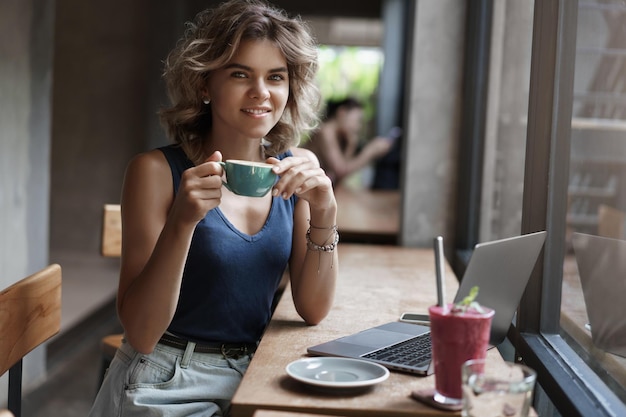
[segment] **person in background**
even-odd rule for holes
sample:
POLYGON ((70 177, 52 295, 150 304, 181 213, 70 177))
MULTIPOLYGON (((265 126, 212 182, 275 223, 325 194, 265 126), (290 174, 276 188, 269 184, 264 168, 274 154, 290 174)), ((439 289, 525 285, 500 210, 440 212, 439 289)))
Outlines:
POLYGON ((116 308, 126 336, 109 368, 89 416, 228 416, 231 400, 271 316, 272 300, 288 265, 294 304, 303 321, 312 326, 324 319, 332 305, 337 273, 337 206, 331 182, 311 152, 295 147, 302 133, 314 126, 320 97, 314 83, 317 66, 317 49, 305 24, 300 19, 288 17, 285 12, 259 0, 232 0, 198 14, 167 58, 164 73, 171 105, 160 112, 161 119, 173 144, 139 154, 127 165, 122 192, 122 256, 116 308), (271 193, 259 198, 234 195, 223 186, 221 160, 238 159, 271 163, 279 178, 271 193))
POLYGON ((363 147, 359 148, 363 122, 363 104, 351 96, 341 100, 329 100, 326 106, 326 113, 322 123, 312 134, 305 146, 318 156, 321 166, 335 184, 340 183, 345 177, 362 169, 388 153, 401 132, 400 128, 393 128, 386 137, 380 136, 374 138, 367 142, 363 147))

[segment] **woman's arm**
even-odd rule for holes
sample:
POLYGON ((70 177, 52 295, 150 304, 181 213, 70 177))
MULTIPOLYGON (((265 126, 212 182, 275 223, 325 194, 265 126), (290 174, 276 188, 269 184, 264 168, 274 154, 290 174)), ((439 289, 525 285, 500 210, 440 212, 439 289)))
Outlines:
POLYGON ((290 261, 291 289, 296 309, 305 322, 312 325, 319 323, 329 312, 333 304, 338 268, 338 247, 330 252, 315 250, 307 248, 306 232, 310 226, 310 239, 313 243, 320 246, 333 244, 336 231, 332 228, 336 223, 336 208, 318 212, 309 209, 309 204, 304 200, 298 200, 294 221, 294 232, 292 246, 292 256, 290 261))
POLYGON ((330 180, 321 169, 314 154, 304 149, 297 148, 292 150, 294 157, 284 159, 279 165, 281 178, 275 188, 287 198, 294 192, 299 198, 294 215, 294 228, 290 266, 291 288, 296 309, 302 318, 309 324, 317 324, 328 314, 333 302, 338 268, 337 249, 327 252, 310 249, 307 245, 307 230, 311 227, 309 239, 314 245, 331 245, 334 241, 336 232, 333 228, 336 224, 337 206, 330 180))
MULTIPOLYGON (((174 199, 171 171, 164 155, 156 150, 138 156, 131 161, 127 169, 124 181, 121 206, 122 210, 122 252, 120 278, 117 301, 118 313, 128 341, 135 349, 143 353, 150 353, 169 325, 177 306, 183 271, 195 226, 210 209, 218 205, 221 197, 221 167, 213 162, 208 162, 184 171, 178 193, 174 199)), ((212 155, 213 160, 221 160, 221 155, 212 155)))

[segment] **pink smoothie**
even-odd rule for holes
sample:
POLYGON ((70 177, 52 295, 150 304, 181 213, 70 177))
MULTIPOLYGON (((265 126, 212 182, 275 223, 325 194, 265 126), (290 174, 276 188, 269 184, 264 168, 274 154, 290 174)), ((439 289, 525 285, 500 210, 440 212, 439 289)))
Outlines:
POLYGON ((495 310, 482 306, 483 314, 470 307, 465 313, 451 313, 453 305, 450 304, 444 313, 442 306, 430 306, 429 311, 431 328, 432 350, 432 355, 434 363, 435 381, 436 392, 452 401, 462 399, 461 378, 461 367, 464 362, 471 359, 482 359, 486 357, 490 335, 491 321, 495 310))

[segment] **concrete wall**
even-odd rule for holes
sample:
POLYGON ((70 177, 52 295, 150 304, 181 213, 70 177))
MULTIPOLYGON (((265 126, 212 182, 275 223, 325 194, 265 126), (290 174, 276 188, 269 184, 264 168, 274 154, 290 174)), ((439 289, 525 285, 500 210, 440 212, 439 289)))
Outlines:
POLYGON ((454 0, 421 0, 416 2, 413 31, 409 33, 412 43, 410 63, 407 72, 405 112, 405 130, 407 139, 405 143, 402 179, 403 196, 401 241, 403 245, 432 247, 432 238, 443 234, 447 251, 454 238, 453 229, 457 157, 457 145, 460 123, 465 17, 465 3, 454 0))
POLYGON ((63 332, 112 299, 117 287, 119 260, 101 258, 100 250, 103 204, 119 203, 124 172, 128 162, 135 154, 167 142, 160 127, 156 113, 165 96, 161 83, 162 61, 182 30, 185 5, 178 2, 154 3, 147 0, 113 0, 102 3, 85 2, 81 0, 58 0, 56 11, 56 37, 54 49, 54 87, 51 174, 50 226, 50 258, 64 266, 64 289, 68 295, 63 304, 63 332))
MULTIPOLYGON (((52 55, 54 2, 40 2, 28 0, 3 0, 0 6, 0 288, 4 288, 44 267, 48 262, 48 228, 50 146, 52 55)), ((24 364, 24 381, 26 386, 43 376, 45 369, 45 359, 44 350, 40 348, 30 354, 24 364)), ((6 400, 6 375, 0 379, 0 405, 6 400)))
POLYGON ((94 3, 77 0, 57 0, 54 98, 53 102, 52 183, 50 244, 53 251, 90 251, 97 254, 99 250, 102 204, 119 202, 123 173, 129 158, 144 147, 146 140, 146 99, 149 95, 149 80, 148 55, 150 50, 149 33, 150 22, 145 15, 151 14, 146 1, 133 1, 115 0, 98 3, 98 7, 93 7, 94 3))

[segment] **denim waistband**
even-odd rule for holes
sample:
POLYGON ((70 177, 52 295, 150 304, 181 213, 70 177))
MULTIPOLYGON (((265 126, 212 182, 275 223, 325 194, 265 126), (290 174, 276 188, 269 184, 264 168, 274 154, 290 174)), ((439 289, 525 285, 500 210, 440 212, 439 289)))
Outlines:
MULTIPOLYGON (((217 343, 196 343, 195 345, 194 352, 201 353, 208 353, 221 354, 227 357, 231 357, 236 358, 240 356, 255 353, 258 344, 246 343, 217 343)), ((170 334, 165 334, 160 338, 159 343, 163 345, 185 350, 189 341, 170 334)))

